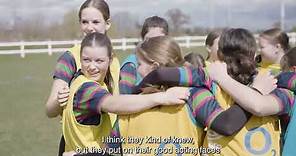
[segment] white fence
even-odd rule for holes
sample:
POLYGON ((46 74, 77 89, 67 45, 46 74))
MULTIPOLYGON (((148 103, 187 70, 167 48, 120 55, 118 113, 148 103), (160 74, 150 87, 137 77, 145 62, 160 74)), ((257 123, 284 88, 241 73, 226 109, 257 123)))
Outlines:
MULTIPOLYGON (((77 40, 72 40, 74 41, 48 41, 26 42, 4 42, 0 43, 0 55, 3 54, 9 55, 10 54, 20 54, 21 57, 25 57, 26 54, 33 53, 47 53, 52 56, 52 53, 60 52, 64 52, 65 51, 71 47, 77 44, 80 44, 81 41, 77 40)), ((189 48, 192 47, 204 46, 204 41, 205 43, 206 36, 185 36, 181 37, 175 37, 175 39, 179 44, 181 47, 185 47, 189 48)), ((112 39, 113 49, 118 50, 124 50, 133 49, 136 47, 136 43, 140 41, 140 39, 134 38, 123 38, 121 39, 112 39)), ((290 43, 294 45, 296 45, 296 33, 288 33, 288 34, 290 38, 290 43)))

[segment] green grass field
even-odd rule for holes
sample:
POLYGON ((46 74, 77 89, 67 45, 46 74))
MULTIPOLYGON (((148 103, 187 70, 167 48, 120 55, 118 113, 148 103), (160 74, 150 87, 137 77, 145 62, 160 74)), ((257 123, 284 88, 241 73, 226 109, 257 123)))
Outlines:
MULTIPOLYGON (((0 80, 0 102, 1 106, 0 113, 0 155, 11 156, 35 156, 39 155, 46 156, 50 156, 57 155, 59 141, 61 134, 61 126, 58 118, 54 119, 48 119, 45 114, 45 103, 51 88, 52 78, 52 74, 56 61, 60 54, 56 54, 49 56, 46 54, 28 54, 25 58, 21 58, 20 55, 0 55, 0 69, 1 73, 0 80)), ((206 56, 204 48, 196 48, 194 49, 183 49, 184 52, 199 51, 204 56, 206 56)), ((121 52, 116 54, 121 61, 130 53, 125 52, 121 52)))

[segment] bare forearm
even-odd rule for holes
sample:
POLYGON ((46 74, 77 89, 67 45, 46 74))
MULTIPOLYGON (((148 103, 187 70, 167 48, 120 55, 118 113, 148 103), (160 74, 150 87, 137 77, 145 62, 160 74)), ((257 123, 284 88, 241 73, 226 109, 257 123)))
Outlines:
POLYGON ((223 88, 223 90, 227 92, 238 104, 251 113, 258 116, 263 116, 272 115, 278 113, 279 109, 277 102, 272 96, 268 95, 262 95, 256 91, 247 86, 240 83, 230 77, 225 78, 225 79, 218 81, 219 85, 223 88))
POLYGON ((59 79, 55 79, 57 80, 54 80, 51 91, 50 95, 46 103, 46 113, 49 118, 52 118, 58 116, 60 113, 61 115, 62 109, 59 104, 57 98, 59 88, 61 88, 68 85, 67 84, 65 81, 59 79))
POLYGON ((46 106, 46 115, 50 118, 57 117, 60 113, 61 115, 62 109, 56 101, 52 100, 50 100, 52 101, 48 100, 46 106))
POLYGON ((109 112, 117 114, 128 114, 140 112, 144 110, 149 109, 160 104, 160 102, 159 97, 163 94, 161 93, 153 93, 155 94, 139 95, 126 95, 110 96, 105 99, 101 105, 101 107, 102 111, 109 112))

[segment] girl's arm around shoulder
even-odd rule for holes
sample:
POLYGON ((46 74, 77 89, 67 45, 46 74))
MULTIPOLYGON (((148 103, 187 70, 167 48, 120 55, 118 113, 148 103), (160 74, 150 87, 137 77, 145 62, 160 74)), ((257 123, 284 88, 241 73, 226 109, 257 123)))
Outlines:
POLYGON ((189 95, 189 91, 188 88, 180 87, 173 87, 164 92, 160 92, 151 94, 139 95, 119 95, 109 96, 104 99, 101 104, 100 106, 99 104, 98 111, 100 111, 109 112, 117 114, 128 114, 140 112, 144 110, 146 110, 159 105, 173 105, 184 104, 186 99, 187 100, 189 95))
POLYGON ((233 134, 237 132, 243 127, 250 117, 251 115, 239 106, 235 104, 233 105, 229 108, 225 110, 223 109, 215 98, 213 94, 207 89, 203 87, 196 87, 191 90, 191 96, 189 99, 189 104, 191 107, 193 111, 193 115, 197 121, 198 122, 200 123, 204 126, 209 127, 213 130, 220 134, 227 136, 233 135, 233 134))

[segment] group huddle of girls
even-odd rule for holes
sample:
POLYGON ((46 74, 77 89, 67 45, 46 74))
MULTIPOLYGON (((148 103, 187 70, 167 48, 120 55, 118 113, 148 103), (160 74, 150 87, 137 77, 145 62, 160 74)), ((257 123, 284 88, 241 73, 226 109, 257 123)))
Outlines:
POLYGON ((169 30, 167 21, 161 17, 153 16, 146 19, 143 25, 141 35, 143 41, 138 43, 134 54, 128 56, 120 66, 119 61, 112 49, 112 44, 106 33, 111 25, 109 8, 107 3, 103 0, 86 0, 81 6, 79 12, 79 21, 81 30, 84 35, 81 45, 75 46, 64 53, 59 59, 54 72, 54 79, 51 92, 46 105, 46 112, 48 117, 62 116, 62 134, 59 150, 59 155, 205 155, 223 155, 227 156, 244 155, 292 155, 296 150, 293 146, 296 138, 296 116, 293 116, 296 90, 296 48, 290 48, 287 34, 276 28, 268 29, 260 34, 258 39, 259 47, 252 33, 242 28, 231 28, 220 31, 214 31, 208 34, 206 41, 206 48, 209 54, 205 62, 198 53, 191 53, 184 57, 178 44, 173 38, 168 36, 169 30))

